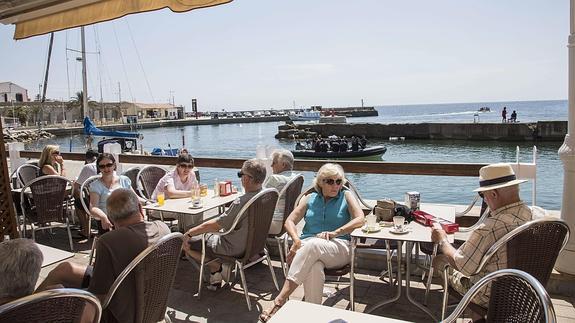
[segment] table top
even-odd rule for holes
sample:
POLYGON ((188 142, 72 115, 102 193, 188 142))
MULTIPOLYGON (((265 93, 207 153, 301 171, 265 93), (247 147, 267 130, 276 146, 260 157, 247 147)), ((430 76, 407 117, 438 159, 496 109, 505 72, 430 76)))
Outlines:
POLYGON ((293 300, 289 300, 271 319, 269 322, 276 323, 291 323, 299 319, 306 322, 319 322, 332 323, 357 322, 361 323, 382 322, 392 323, 409 322, 380 316, 357 312, 326 306, 293 300))
MULTIPOLYGON (((408 233, 398 234, 390 232, 391 227, 381 227, 381 231, 366 233, 361 228, 354 230, 351 234, 352 236, 358 238, 384 239, 389 240, 407 241, 416 242, 431 242, 431 227, 427 227, 420 224, 413 220, 408 226, 408 233)), ((456 210, 454 206, 421 203, 420 209, 437 217, 454 222, 456 210)), ((454 235, 449 233, 448 239, 451 244, 454 240, 454 235)))
POLYGON ((41 267, 45 267, 72 257, 74 256, 74 253, 47 246, 40 244, 36 243, 43 255, 43 262, 41 267))
POLYGON ((170 199, 166 199, 163 206, 159 206, 158 203, 150 204, 143 207, 145 209, 168 212, 191 214, 199 214, 226 204, 231 202, 243 195, 241 192, 236 193, 225 196, 214 196, 214 190, 208 190, 207 196, 201 198, 202 204, 202 208, 192 208, 191 198, 170 199))

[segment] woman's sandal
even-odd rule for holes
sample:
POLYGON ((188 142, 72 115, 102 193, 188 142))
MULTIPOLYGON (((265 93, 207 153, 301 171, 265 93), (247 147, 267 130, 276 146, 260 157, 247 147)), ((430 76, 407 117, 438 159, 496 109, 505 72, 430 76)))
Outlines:
POLYGON ((269 321, 273 315, 275 315, 277 312, 285 303, 281 305, 277 304, 275 300, 274 301, 274 305, 271 309, 265 310, 260 314, 259 319, 260 321, 265 323, 269 321))

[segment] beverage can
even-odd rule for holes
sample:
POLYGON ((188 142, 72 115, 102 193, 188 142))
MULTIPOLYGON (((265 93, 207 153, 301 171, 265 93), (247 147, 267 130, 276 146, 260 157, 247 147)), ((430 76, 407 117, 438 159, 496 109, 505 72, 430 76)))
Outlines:
POLYGON ((419 210, 420 208, 420 193, 416 191, 409 191, 411 192, 406 192, 405 197, 405 205, 412 210, 419 210))

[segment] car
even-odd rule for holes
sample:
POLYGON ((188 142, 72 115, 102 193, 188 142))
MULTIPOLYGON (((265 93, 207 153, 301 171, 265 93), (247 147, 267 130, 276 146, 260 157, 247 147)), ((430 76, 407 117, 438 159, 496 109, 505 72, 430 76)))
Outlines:
POLYGON ((252 113, 248 112, 244 112, 243 114, 245 118, 246 116, 248 118, 253 117, 252 113))

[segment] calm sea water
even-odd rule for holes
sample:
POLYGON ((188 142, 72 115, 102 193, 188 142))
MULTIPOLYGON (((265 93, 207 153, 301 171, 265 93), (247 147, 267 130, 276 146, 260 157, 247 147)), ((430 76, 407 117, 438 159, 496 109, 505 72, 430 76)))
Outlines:
MULTIPOLYGON (((398 141, 380 141, 372 140, 370 144, 385 144, 388 149, 383 159, 387 161, 408 162, 464 162, 479 163, 512 162, 516 161, 516 146, 521 147, 520 161, 531 162, 533 145, 537 145, 538 152, 537 204, 545 208, 560 210, 563 181, 563 168, 557 152, 562 142, 545 143, 521 142, 420 140, 398 141)), ((394 123, 444 122, 472 122, 478 109, 483 106, 489 106, 492 112, 479 113, 480 122, 501 122, 500 112, 503 106, 507 107, 508 115, 516 109, 520 123, 542 120, 567 120, 567 101, 532 101, 526 102, 473 103, 396 106, 378 106, 379 117, 351 118, 347 122, 394 123)), ((183 128, 187 147, 193 155, 198 157, 247 158, 254 157, 257 145, 293 149, 293 142, 288 140, 276 140, 274 136, 281 122, 190 126, 183 128)), ((419 191, 424 202, 468 204, 474 197, 473 189, 477 187, 477 178, 463 177, 349 174, 349 178, 357 185, 365 198, 374 199, 388 197, 402 201, 405 191, 419 191)), ((182 127, 166 128, 141 130, 145 138, 142 143, 145 149, 150 150, 155 147, 181 147, 182 127)), ((29 144, 29 149, 40 149, 48 142, 59 143, 65 151, 72 145, 72 151, 83 151, 84 137, 78 135, 58 138, 29 144)), ((210 169, 201 169, 202 180, 231 178, 238 183, 234 170, 210 169)), ((531 203, 532 186, 530 182, 521 185, 521 195, 526 202, 531 203)), ((314 173, 305 172, 306 185, 310 183, 314 173)))

